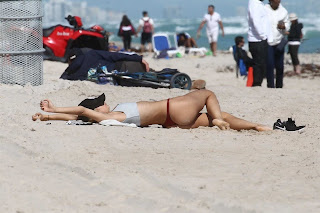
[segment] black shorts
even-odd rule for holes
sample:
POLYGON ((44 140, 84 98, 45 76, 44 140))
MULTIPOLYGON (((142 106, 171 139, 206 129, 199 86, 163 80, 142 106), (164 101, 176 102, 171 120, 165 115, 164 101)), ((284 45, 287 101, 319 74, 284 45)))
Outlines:
POLYGON ((141 44, 144 45, 147 43, 151 43, 152 37, 152 33, 147 33, 143 32, 141 35, 141 44))

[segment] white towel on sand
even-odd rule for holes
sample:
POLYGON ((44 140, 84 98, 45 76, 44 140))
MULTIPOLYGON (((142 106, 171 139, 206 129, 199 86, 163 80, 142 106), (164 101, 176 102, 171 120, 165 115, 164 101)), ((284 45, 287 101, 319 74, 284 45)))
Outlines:
POLYGON ((111 120, 111 119, 109 120, 104 120, 99 123, 100 125, 107 126, 118 126, 131 127, 135 128, 139 127, 135 124, 123 123, 116 120, 111 120))

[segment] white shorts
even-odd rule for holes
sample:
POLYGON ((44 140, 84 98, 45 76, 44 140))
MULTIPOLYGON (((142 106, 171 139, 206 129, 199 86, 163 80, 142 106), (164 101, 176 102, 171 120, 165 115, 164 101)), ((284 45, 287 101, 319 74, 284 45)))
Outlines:
POLYGON ((218 38, 219 30, 214 30, 216 31, 207 32, 208 42, 211 43, 219 41, 218 40, 218 38))

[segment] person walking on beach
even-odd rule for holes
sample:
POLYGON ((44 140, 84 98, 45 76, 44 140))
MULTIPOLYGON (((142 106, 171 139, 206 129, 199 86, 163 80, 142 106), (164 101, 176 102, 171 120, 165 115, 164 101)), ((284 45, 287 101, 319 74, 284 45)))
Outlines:
POLYGON ((208 40, 210 44, 211 51, 212 51, 214 56, 216 56, 217 46, 219 30, 219 25, 222 31, 222 35, 224 38, 224 29, 220 14, 216 12, 215 13, 215 8, 213 5, 209 5, 208 8, 208 14, 205 14, 205 15, 197 31, 197 38, 199 38, 201 33, 201 31, 205 24, 207 24, 207 26, 206 28, 208 40))
POLYGON ((249 0, 248 9, 248 19, 249 29, 248 33, 249 49, 253 58, 253 87, 257 86, 261 86, 264 77, 266 73, 267 65, 268 41, 273 41, 272 33, 270 31, 271 28, 267 12, 262 0, 249 0))
POLYGON ((269 0, 269 4, 266 5, 266 8, 269 15, 269 19, 271 24, 271 31, 273 35, 273 41, 268 41, 268 51, 267 74, 267 84, 268 88, 283 88, 284 64, 284 56, 285 48, 287 41, 285 38, 286 33, 289 28, 289 18, 287 10, 281 5, 281 0, 269 0), (276 69, 276 84, 275 86, 274 79, 274 69, 276 69))
POLYGON ((147 11, 143 11, 143 19, 142 17, 139 21, 139 26, 137 32, 138 34, 142 29, 141 40, 141 52, 144 52, 145 50, 145 45, 147 44, 149 45, 148 50, 151 51, 152 49, 152 36, 154 32, 154 21, 148 16, 148 12, 147 11))
POLYGON ((289 19, 291 22, 291 26, 289 32, 287 32, 288 36, 288 39, 289 51, 292 61, 292 63, 294 67, 294 71, 296 74, 300 74, 301 73, 301 69, 299 60, 298 55, 299 48, 301 44, 301 39, 303 38, 302 27, 303 29, 303 24, 301 23, 299 23, 297 15, 294 13, 293 13, 289 15, 289 19))
POLYGON ((130 20, 126 15, 124 15, 121 22, 118 33, 118 36, 122 38, 123 42, 124 49, 127 51, 130 51, 131 49, 132 34, 133 35, 137 35, 135 31, 135 29, 130 20))

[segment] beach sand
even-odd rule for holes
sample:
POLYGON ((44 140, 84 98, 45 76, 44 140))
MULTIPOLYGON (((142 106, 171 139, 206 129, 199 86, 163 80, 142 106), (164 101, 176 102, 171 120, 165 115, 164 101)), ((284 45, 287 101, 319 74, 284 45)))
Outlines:
MULTIPOLYGON (((248 120, 272 126, 277 118, 286 119, 291 116, 300 124, 308 125, 304 133, 278 131, 261 133, 253 131, 221 131, 215 128, 201 128, 192 130, 172 129, 165 129, 154 126, 147 128, 107 127, 97 125, 87 126, 67 126, 63 121, 33 122, 30 116, 39 111, 39 101, 48 97, 58 106, 74 106, 88 96, 95 96, 105 93, 109 104, 113 107, 118 103, 145 100, 159 100, 184 94, 188 91, 173 89, 130 88, 98 85, 90 82, 73 82, 59 79, 67 64, 44 61, 44 85, 36 87, 0 84, 1 117, 0 134, 0 212, 140 212, 226 212, 230 213, 277 212, 320 212, 320 78, 284 78, 284 89, 266 89, 266 82, 262 88, 245 88, 246 81, 241 78, 236 78, 234 72, 225 71, 227 66, 234 68, 235 65, 231 54, 219 54, 218 57, 195 58, 191 56, 183 59, 155 60, 150 55, 146 58, 152 68, 159 70, 166 67, 175 68, 190 75, 194 79, 203 79, 207 81, 207 89, 214 91, 219 99, 222 110, 248 120)), ((301 63, 320 63, 319 54, 301 55, 301 63)), ((286 70, 292 70, 291 66, 286 65, 286 70)))

